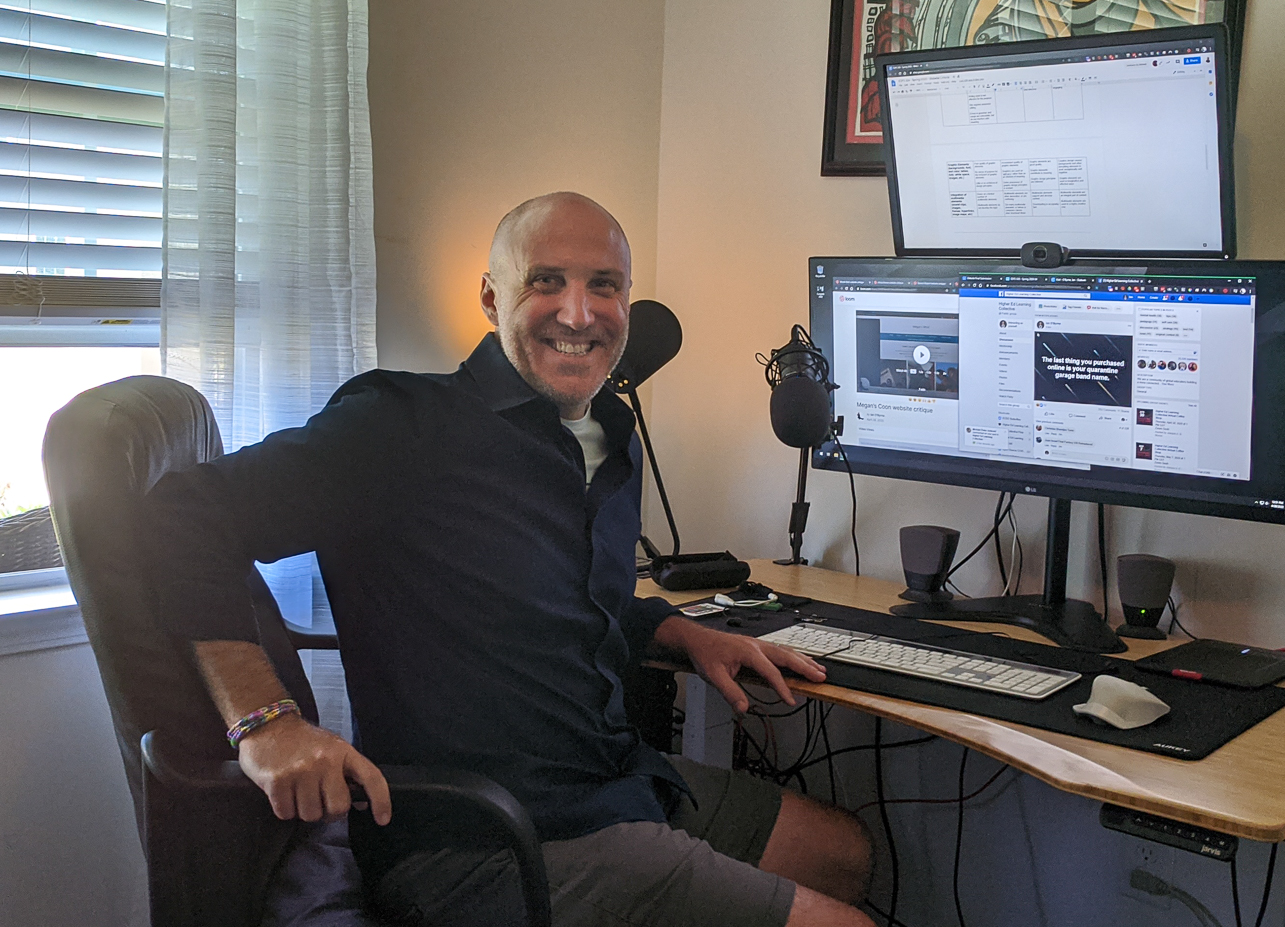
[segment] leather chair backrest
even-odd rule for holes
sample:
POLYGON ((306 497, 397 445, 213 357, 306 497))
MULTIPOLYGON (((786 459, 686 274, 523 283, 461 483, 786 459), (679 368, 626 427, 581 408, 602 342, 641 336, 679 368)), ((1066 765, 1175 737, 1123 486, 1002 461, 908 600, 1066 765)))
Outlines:
MULTIPOLYGON (((233 759, 222 721, 208 695, 191 654, 190 644, 169 633, 167 619, 156 607, 159 577, 148 560, 140 498, 167 472, 187 468, 222 455, 222 442, 211 408, 196 389, 164 377, 135 376, 81 392, 50 419, 44 442, 44 464, 55 528, 72 589, 79 604, 105 688, 142 835, 143 831, 140 739, 147 731, 161 731, 166 742, 193 759, 233 759)), ((298 655, 286 635, 279 609, 256 569, 246 578, 255 602, 261 643, 286 687, 308 718, 316 719, 315 703, 298 655)))

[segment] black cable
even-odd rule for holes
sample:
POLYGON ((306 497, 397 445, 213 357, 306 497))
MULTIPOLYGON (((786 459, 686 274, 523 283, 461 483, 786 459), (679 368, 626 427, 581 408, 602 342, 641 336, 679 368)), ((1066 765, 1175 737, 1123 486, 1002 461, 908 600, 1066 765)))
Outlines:
POLYGON ((960 927, 966 927, 965 920, 963 915, 959 889, 960 882, 959 878, 964 817, 965 781, 966 766, 970 750, 964 746, 959 769, 958 794, 957 827, 953 872, 953 891, 956 914, 960 927))
MULTIPOLYGON (((812 766, 836 757, 849 753, 876 749, 874 744, 861 744, 830 751, 829 755, 810 760, 801 767, 805 769, 812 766)), ((938 739, 937 735, 929 735, 924 737, 880 745, 880 749, 887 750, 904 747, 916 746, 928 743, 938 739)))
POLYGON ((1017 527, 1015 515, 1010 505, 1008 516, 1010 525, 1013 530, 1017 553, 1016 568, 1016 576, 1013 586, 1013 595, 1019 594, 1022 575, 1024 568, 1024 550, 1017 527))
POLYGON ((874 733, 874 750, 876 785, 877 795, 881 819, 889 849, 891 866, 891 896, 887 918, 889 927, 894 927, 899 887, 899 863, 886 803, 882 762, 882 718, 876 717, 874 733))
MULTIPOLYGON (((984 548, 991 539, 992 535, 998 530, 996 524, 968 555, 954 565, 947 574, 948 579, 984 548)), ((1013 503, 1013 499, 1009 500, 1008 506, 1000 518, 1000 522, 1008 515, 1013 503)), ((1017 495, 1014 493, 1013 498, 1017 495)))
POLYGON ((1102 614, 1103 621, 1107 621, 1109 617, 1108 574, 1106 547, 1105 520, 1105 507, 1104 503, 1097 503, 1098 552, 1102 584, 1103 607, 1102 614))
POLYGON ((855 487, 855 477, 851 466, 842 443, 836 439, 834 443, 840 453, 849 477, 852 511, 850 531, 854 554, 854 575, 860 576, 860 556, 856 533, 857 509, 857 497, 855 487))
POLYGON ((1193 640, 1199 639, 1182 625, 1177 616, 1178 612, 1178 605, 1171 596, 1167 601, 1171 615, 1171 619, 1168 633, 1172 633, 1173 629, 1175 625, 1189 638, 1193 640))
POLYGON ((1003 547, 999 531, 1001 524, 1001 512, 1007 493, 1000 492, 993 517, 993 523, 992 534, 999 573, 1005 594, 1008 590, 1008 575, 1006 570, 1003 552, 1003 547))
POLYGON ((1262 927, 1270 893, 1279 843, 1271 845, 1260 907, 1255 922, 1255 927, 1262 927))
POLYGON ((821 732, 826 751, 824 758, 827 764, 833 805, 838 805, 837 794, 836 775, 833 760, 834 753, 830 743, 827 725, 828 714, 830 709, 826 709, 821 716, 821 732))
POLYGON ((1230 872, 1234 913, 1236 927, 1243 927, 1239 895, 1237 867, 1235 856, 1232 856, 1230 862, 1230 872))
POLYGON ((861 903, 876 914, 883 918, 895 927, 909 927, 904 922, 892 917, 867 899, 861 903))

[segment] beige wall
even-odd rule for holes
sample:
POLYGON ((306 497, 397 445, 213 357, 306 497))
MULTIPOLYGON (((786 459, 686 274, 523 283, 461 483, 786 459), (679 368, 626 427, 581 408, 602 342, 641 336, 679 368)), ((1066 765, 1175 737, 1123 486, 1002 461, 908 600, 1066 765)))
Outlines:
POLYGON ((375 229, 378 258, 378 349, 380 366, 421 370, 452 370, 488 328, 478 306, 478 290, 491 234, 503 213, 526 198, 559 189, 574 189, 601 201, 626 227, 633 245, 635 298, 653 295, 664 0, 471 0, 467 4, 421 0, 373 0, 371 4, 369 86, 374 154, 375 229))
MULTIPOLYGON (((882 179, 819 177, 819 164, 829 4, 823 0, 783 4, 775 0, 687 0, 666 6, 656 294, 681 316, 686 336, 682 355, 653 380, 653 431, 688 550, 730 548, 743 557, 788 555, 786 528, 798 456, 774 440, 768 420, 768 391, 754 355, 785 343, 791 323, 807 321, 806 260, 811 255, 876 255, 892 253, 886 185, 882 179)), ((1285 646, 1285 621, 1278 619, 1285 586, 1280 567, 1283 529, 1193 516, 1112 509, 1109 555, 1141 550, 1178 560, 1179 584, 1193 631, 1285 646)), ((1285 122, 1285 69, 1279 64, 1280 36, 1285 34, 1285 4, 1250 2, 1238 137, 1241 250, 1246 257, 1285 258, 1285 185, 1278 174, 1285 122)), ((863 477, 858 482, 863 572, 894 579, 900 574, 895 535, 900 525, 929 522, 959 527, 967 545, 990 523, 994 493, 863 477)), ((812 514, 804 554, 827 566, 851 570, 852 552, 846 535, 849 505, 846 477, 813 471, 811 481, 812 514)), ((1088 505, 1078 505, 1069 591, 1084 596, 1100 596, 1088 505)), ((1016 507, 1029 557, 1024 590, 1039 590, 1046 508, 1040 499, 1019 499, 1016 507)), ((960 572, 960 584, 975 595, 999 589, 992 558, 960 572)), ((651 536, 665 536, 657 517, 651 518, 651 536)))

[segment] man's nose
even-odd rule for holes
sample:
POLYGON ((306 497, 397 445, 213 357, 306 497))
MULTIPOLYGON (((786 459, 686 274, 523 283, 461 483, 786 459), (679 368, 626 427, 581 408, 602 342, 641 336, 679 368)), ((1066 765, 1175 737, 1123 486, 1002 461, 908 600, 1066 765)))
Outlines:
POLYGON ((593 324, 595 319, 593 311, 592 295, 585 287, 574 285, 567 288, 564 292, 564 299, 557 315, 558 322, 571 329, 579 331, 589 327, 593 324))

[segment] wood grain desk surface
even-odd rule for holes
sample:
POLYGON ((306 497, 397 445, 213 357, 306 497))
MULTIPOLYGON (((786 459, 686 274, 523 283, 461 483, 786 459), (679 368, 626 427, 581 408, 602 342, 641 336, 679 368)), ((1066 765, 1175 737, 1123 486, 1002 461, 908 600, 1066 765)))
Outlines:
MULTIPOLYGON (((1183 761, 1012 723, 841 687, 791 679, 791 688, 800 693, 906 724, 968 746, 1011 765, 1059 789, 1254 840, 1276 842, 1285 839, 1285 710, 1273 715, 1200 761, 1183 761)), ((809 567, 787 567, 756 559, 751 561, 752 579, 778 591, 883 612, 899 602, 900 584, 809 567)), ((638 595, 659 595, 677 604, 706 596, 705 592, 669 592, 644 579, 638 585, 638 595)), ((1130 651, 1116 656, 1134 660, 1182 642, 1172 641, 1127 641, 1130 651)), ((1016 626, 972 623, 958 626, 997 631, 1036 642, 1051 643, 1038 635, 1016 626)))

